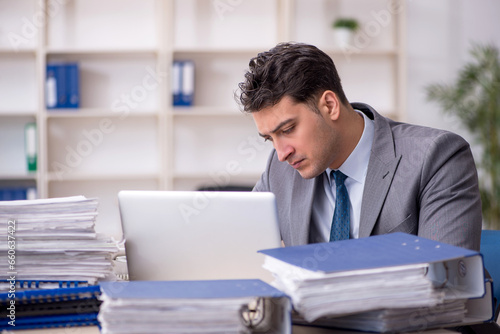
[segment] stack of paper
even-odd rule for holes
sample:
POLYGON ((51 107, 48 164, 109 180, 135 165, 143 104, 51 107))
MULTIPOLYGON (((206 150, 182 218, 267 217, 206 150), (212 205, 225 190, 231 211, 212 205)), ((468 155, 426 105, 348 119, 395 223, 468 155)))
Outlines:
POLYGON ((213 281, 156 281, 102 282, 101 287, 103 300, 98 317, 103 334, 134 333, 254 333, 289 333, 291 329, 290 310, 290 300, 282 292, 259 280, 215 280, 213 281))
POLYGON ((455 300, 453 301, 446 301, 443 303, 432 307, 392 309, 384 309, 371 311, 345 316, 334 318, 324 318, 315 322, 316 325, 323 325, 329 327, 336 327, 354 329, 363 331, 378 332, 389 332, 422 331, 429 328, 444 327, 449 327, 462 324, 466 314, 466 308, 464 300, 455 300))
MULTIPOLYGON (((294 308, 300 318, 306 322, 323 324, 328 323, 341 327, 375 331, 384 331, 389 328, 398 330, 411 327, 407 320, 411 315, 413 320, 418 320, 418 312, 433 312, 439 315, 434 317, 433 326, 449 323, 461 323, 465 319, 466 313, 465 305, 469 298, 479 298, 485 296, 485 283, 482 258, 480 253, 403 233, 395 233, 366 238, 266 250, 260 251, 266 255, 264 267, 272 272, 276 279, 272 284, 291 296, 294 308)), ((426 325, 430 324, 429 320, 425 319, 426 325)))
POLYGON ((12 201, 0 202, 0 238, 8 242, 0 243, 0 257, 5 258, 0 263, 0 279, 31 280, 63 280, 86 281, 93 285, 99 279, 112 278, 112 255, 118 251, 117 243, 113 239, 96 234, 94 227, 97 214, 98 201, 94 199, 88 199, 83 196, 20 201, 12 201))

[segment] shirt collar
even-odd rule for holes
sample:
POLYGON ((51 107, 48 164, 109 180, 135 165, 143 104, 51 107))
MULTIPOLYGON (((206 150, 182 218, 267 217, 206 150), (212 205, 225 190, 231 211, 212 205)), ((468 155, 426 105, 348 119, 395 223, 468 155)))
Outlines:
MULTIPOLYGON (((373 120, 369 119, 365 114, 357 110, 355 110, 363 116, 364 120, 364 129, 361 137, 358 143, 347 159, 338 169, 347 176, 358 182, 363 183, 366 175, 374 136, 374 129, 373 120)), ((326 169, 327 176, 331 184, 330 176, 332 171, 331 167, 326 169)))

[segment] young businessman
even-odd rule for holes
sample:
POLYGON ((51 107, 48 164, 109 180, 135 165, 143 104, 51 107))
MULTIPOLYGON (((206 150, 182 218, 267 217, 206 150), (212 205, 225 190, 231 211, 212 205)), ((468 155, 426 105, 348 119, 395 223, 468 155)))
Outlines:
MULTIPOLYGON (((314 46, 296 43, 283 43, 251 59, 244 81, 239 84, 240 92, 239 98, 244 111, 252 114, 259 133, 266 140, 272 142, 274 149, 271 153, 265 170, 253 191, 270 191, 276 195, 282 239, 286 246, 351 238, 357 238, 400 231, 479 251, 482 217, 476 169, 468 143, 456 134, 436 129, 396 122, 382 116, 369 106, 362 103, 349 103, 342 89, 341 82, 332 59, 314 46), (344 174, 336 182, 332 171, 338 170, 344 174)), ((376 84, 376 78, 366 78, 376 84)))

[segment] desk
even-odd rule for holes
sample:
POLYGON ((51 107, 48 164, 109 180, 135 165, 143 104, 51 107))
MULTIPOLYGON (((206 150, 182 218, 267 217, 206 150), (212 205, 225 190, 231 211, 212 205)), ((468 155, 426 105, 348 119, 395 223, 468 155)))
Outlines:
MULTIPOLYGON (((71 334, 100 334, 98 327, 94 326, 87 326, 83 327, 75 327, 52 329, 23 330, 10 331, 6 332, 2 332, 2 334, 71 334)), ((356 332, 349 331, 330 329, 325 329, 303 326, 293 326, 292 334, 352 334, 356 332)), ((458 332, 441 329, 431 330, 423 332, 414 332, 414 334, 420 333, 431 334, 453 334, 458 332)), ((407 334, 413 334, 411 333, 404 333, 407 334)))
MULTIPOLYGON (((334 329, 326 329, 318 328, 303 326, 293 326, 292 334, 353 334, 358 333, 353 331, 334 329)), ((435 330, 424 331, 412 332, 408 332, 404 334, 418 334, 416 333, 424 334, 422 333, 429 334, 453 334, 458 332, 442 329, 435 330)), ((368 332, 364 334, 369 334, 368 332)), ((362 332, 357 332, 360 333, 362 332)))

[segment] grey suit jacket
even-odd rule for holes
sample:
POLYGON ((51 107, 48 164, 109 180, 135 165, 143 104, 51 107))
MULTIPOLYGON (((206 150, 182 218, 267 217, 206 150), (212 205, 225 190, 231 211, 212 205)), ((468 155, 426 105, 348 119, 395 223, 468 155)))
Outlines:
MULTIPOLYGON (((396 122, 382 116, 369 106, 361 103, 352 103, 353 108, 361 111, 374 121, 375 130, 362 201, 360 221, 359 237, 397 232, 404 232, 479 251, 482 221, 481 204, 476 167, 468 143, 458 135, 442 130, 396 122)), ((256 185, 253 191, 270 191, 276 195, 281 235, 285 246, 305 244, 309 242, 310 223, 315 189, 322 181, 324 173, 313 179, 303 179, 298 172, 285 162, 280 162, 274 149, 270 155, 265 171, 256 185)))

